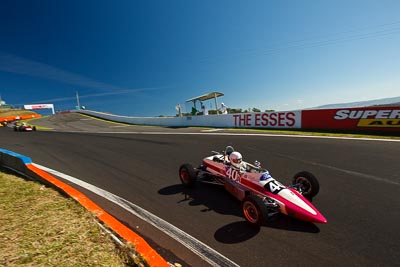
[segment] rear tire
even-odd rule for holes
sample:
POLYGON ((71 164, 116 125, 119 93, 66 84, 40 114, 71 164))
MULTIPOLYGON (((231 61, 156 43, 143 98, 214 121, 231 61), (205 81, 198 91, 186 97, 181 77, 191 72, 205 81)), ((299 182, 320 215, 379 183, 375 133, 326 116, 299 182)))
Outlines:
POLYGON ((187 163, 182 165, 181 164, 179 171, 179 177, 182 183, 185 187, 193 187, 195 184, 197 177, 196 172, 192 165, 187 163))
POLYGON ((268 212, 267 208, 264 204, 262 200, 258 196, 250 194, 246 196, 243 200, 242 204, 242 208, 243 214, 247 222, 251 225, 256 227, 260 227, 265 221, 265 217, 268 212))
POLYGON ((318 194, 319 190, 319 183, 316 177, 311 173, 306 171, 302 171, 294 175, 292 182, 294 184, 298 184, 301 189, 301 193, 306 199, 310 200, 318 194))

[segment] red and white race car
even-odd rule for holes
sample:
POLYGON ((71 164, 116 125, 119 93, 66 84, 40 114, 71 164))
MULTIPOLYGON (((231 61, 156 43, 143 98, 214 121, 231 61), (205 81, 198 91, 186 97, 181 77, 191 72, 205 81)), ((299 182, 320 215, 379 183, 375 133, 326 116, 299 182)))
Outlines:
POLYGON ((36 127, 34 126, 29 125, 24 122, 25 123, 19 124, 16 123, 13 128, 14 128, 14 131, 20 131, 20 132, 24 131, 28 132, 32 131, 36 131, 36 127))
POLYGON ((220 185, 224 186, 226 190, 242 202, 242 208, 245 219, 252 225, 259 226, 272 216, 281 213, 293 217, 297 219, 314 223, 327 223, 327 220, 311 203, 312 198, 319 192, 319 183, 315 176, 309 172, 305 171, 300 172, 294 175, 291 185, 285 186, 271 176, 269 172, 261 167, 259 161, 252 164, 242 161, 241 155, 229 146, 221 153, 213 151, 211 156, 204 158, 201 165, 197 168, 187 163, 180 166, 179 173, 180 180, 185 187, 191 187, 195 185, 196 181, 220 185))

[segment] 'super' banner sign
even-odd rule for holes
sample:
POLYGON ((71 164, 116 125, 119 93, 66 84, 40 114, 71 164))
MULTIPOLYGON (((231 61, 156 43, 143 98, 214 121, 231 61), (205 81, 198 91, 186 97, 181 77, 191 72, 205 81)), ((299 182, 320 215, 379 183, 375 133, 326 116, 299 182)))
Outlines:
POLYGON ((358 120, 357 126, 360 127, 400 127, 400 110, 349 110, 345 109, 343 110, 338 110, 333 118, 336 120, 340 120, 353 119, 358 120))
POLYGON ((302 128, 307 129, 329 129, 352 130, 367 130, 365 129, 373 130, 396 131, 400 131, 400 106, 389 107, 374 107, 352 108, 321 110, 302 110, 302 128))

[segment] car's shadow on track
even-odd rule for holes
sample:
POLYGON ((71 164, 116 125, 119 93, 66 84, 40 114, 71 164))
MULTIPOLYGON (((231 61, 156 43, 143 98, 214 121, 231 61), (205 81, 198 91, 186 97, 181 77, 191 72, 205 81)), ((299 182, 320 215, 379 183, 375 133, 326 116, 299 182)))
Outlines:
POLYGON ((174 195, 178 194, 182 195, 182 199, 177 203, 186 203, 191 206, 204 206, 206 207, 200 211, 203 212, 214 211, 221 214, 231 214, 236 216, 241 217, 241 212, 240 203, 228 194, 226 192, 222 187, 203 184, 198 183, 195 187, 191 188, 186 188, 180 184, 173 185, 163 188, 158 191, 160 195, 174 195))
MULTIPOLYGON (((177 203, 186 203, 192 206, 197 206, 201 205, 206 207, 200 211, 202 212, 215 211, 216 213, 233 215, 243 219, 242 221, 235 222, 225 225, 218 229, 214 235, 216 240, 220 242, 229 244, 234 243, 239 243, 249 239, 256 235, 260 230, 260 228, 250 226, 244 219, 242 212, 241 204, 238 200, 227 193, 223 187, 219 186, 198 183, 194 188, 186 188, 180 184, 172 185, 161 189, 157 192, 162 195, 171 195, 182 194, 182 199, 177 203)), ((318 233, 320 230, 315 224, 301 221, 279 214, 267 220, 267 222, 261 227, 280 229, 288 231, 292 231, 312 233, 318 233)))

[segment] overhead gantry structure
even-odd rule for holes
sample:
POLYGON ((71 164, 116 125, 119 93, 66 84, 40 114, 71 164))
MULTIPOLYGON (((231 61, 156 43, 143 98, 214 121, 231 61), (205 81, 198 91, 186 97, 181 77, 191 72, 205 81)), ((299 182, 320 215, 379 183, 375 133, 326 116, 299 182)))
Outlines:
MULTIPOLYGON (((192 110, 197 111, 197 102, 200 101, 200 102, 212 99, 214 99, 215 103, 215 109, 217 112, 218 115, 218 102, 217 98, 223 96, 224 96, 224 94, 220 92, 212 92, 210 93, 209 93, 199 96, 186 100, 186 102, 193 102, 193 106, 192 110)), ((193 112, 192 114, 194 115, 193 112)))

